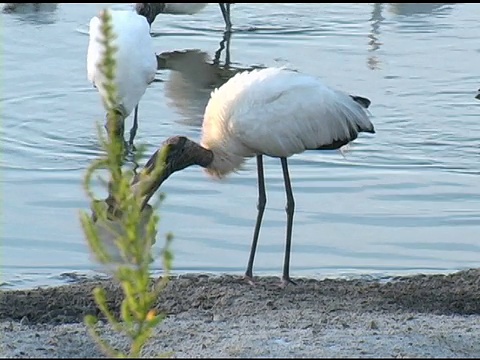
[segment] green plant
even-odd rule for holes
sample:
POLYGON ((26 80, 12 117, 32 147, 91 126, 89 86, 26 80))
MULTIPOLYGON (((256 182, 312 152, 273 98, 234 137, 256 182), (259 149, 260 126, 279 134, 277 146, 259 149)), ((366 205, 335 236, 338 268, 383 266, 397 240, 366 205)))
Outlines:
MULTIPOLYGON (((81 212, 80 216, 82 225, 87 241, 95 259, 112 271, 115 279, 120 283, 124 296, 120 310, 120 320, 116 319, 113 311, 108 308, 105 289, 98 287, 93 291, 95 302, 115 332, 125 334, 129 341, 129 350, 127 354, 115 349, 102 338, 96 327, 98 320, 95 316, 87 315, 84 319, 89 332, 109 357, 139 357, 153 330, 165 317, 156 313, 154 306, 160 292, 167 284, 172 261, 172 255, 169 249, 172 238, 171 234, 167 235, 166 244, 162 252, 162 259, 165 274, 152 283, 150 276, 151 263, 153 259, 152 250, 156 235, 159 218, 150 205, 146 204, 145 196, 149 196, 147 187, 150 179, 154 179, 163 169, 166 155, 164 151, 157 156, 156 165, 151 172, 143 171, 134 178, 133 171, 123 171, 122 166, 124 155, 124 140, 118 129, 123 129, 123 119, 115 109, 116 97, 115 74, 116 63, 115 58, 114 34, 109 11, 104 9, 100 16, 102 23, 102 41, 105 51, 103 60, 100 65, 105 79, 104 85, 107 95, 103 100, 107 111, 108 138, 103 135, 101 126, 97 124, 98 137, 106 155, 96 160, 88 167, 84 180, 84 188, 91 201, 92 217, 86 212, 81 212), (95 200, 91 182, 94 174, 103 169, 109 173, 109 181, 99 178, 108 191, 108 196, 105 201, 95 200)), ((139 149, 137 157, 143 151, 139 149)))

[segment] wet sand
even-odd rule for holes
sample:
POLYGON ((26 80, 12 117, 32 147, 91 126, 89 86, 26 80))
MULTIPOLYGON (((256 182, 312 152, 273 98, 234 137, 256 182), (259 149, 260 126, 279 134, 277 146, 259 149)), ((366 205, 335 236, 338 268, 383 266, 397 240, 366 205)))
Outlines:
MULTIPOLYGON (((471 269, 447 275, 419 275, 395 278, 387 282, 359 279, 354 280, 334 279, 317 280, 302 278, 295 279, 298 284, 280 288, 277 277, 258 277, 255 286, 248 285, 240 276, 212 276, 195 274, 173 277, 157 301, 157 310, 168 315, 145 351, 145 357, 172 351, 175 357, 425 357, 480 357, 480 269, 471 269)), ((58 287, 2 291, 0 299, 0 319, 4 340, 0 352, 1 357, 101 357, 102 353, 89 337, 82 322, 86 314, 100 315, 92 296, 92 288, 99 285, 107 289, 109 306, 118 310, 122 297, 118 284, 109 280, 77 279, 75 283, 58 287)), ((125 343, 120 336, 111 332, 108 325, 100 325, 105 337, 125 350, 125 343)))

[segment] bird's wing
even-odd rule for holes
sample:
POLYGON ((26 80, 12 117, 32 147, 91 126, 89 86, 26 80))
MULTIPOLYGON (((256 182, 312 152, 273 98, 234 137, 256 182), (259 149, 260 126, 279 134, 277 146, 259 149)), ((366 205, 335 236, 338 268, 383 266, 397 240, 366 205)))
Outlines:
POLYGON ((146 18, 134 12, 131 12, 129 22, 131 24, 132 30, 130 35, 132 35, 132 41, 134 46, 131 51, 135 51, 138 52, 138 65, 142 70, 142 79, 146 84, 150 84, 154 80, 158 64, 156 54, 154 48, 153 39, 150 33, 150 26, 146 18))
POLYGON ((292 76, 279 77, 277 81, 259 83, 254 87, 249 88, 249 93, 240 100, 234 110, 230 114, 230 133, 240 141, 255 152, 278 157, 287 157, 307 150, 337 148, 355 139, 359 132, 366 131, 373 132, 373 127, 362 105, 354 101, 349 95, 325 86, 316 79, 291 72, 292 76))
MULTIPOLYGON (((149 25, 145 17, 137 14, 133 11, 119 10, 111 10, 113 29, 115 36, 114 43, 117 51, 115 55, 116 65, 115 80, 117 84, 117 106, 123 108, 125 117, 130 114, 143 96, 148 85, 154 80, 157 67, 157 61, 153 46, 149 25)), ((104 53, 103 44, 96 40, 104 38, 100 32, 101 26, 101 20, 95 16, 90 22, 90 39, 87 58, 88 79, 95 84, 103 99, 107 90, 102 85, 104 77, 97 65, 104 53)))
POLYGON ((89 43, 87 51, 87 75, 88 79, 91 83, 95 85, 95 79, 97 72, 97 64, 100 59, 100 45, 97 40, 99 38, 100 32, 99 33, 101 23, 98 17, 94 16, 90 21, 89 28, 89 43))

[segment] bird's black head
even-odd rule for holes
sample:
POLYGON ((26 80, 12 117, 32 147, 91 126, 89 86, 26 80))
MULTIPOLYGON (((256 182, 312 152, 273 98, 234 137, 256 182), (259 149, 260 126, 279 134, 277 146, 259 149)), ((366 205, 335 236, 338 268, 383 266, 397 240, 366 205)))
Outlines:
POLYGON ((169 175, 193 165, 207 166, 212 161, 212 156, 210 151, 205 149, 200 145, 184 136, 172 136, 165 141, 159 151, 161 152, 166 148, 165 161, 166 169, 169 175))
POLYGON ((137 13, 138 14, 144 16, 147 20, 150 26, 154 21, 157 15, 160 13, 164 12, 165 7, 165 3, 136 3, 135 5, 135 9, 137 13))
POLYGON ((182 170, 192 165, 199 165, 206 168, 213 160, 213 153, 209 150, 204 148, 200 145, 184 136, 173 136, 164 141, 161 148, 156 151, 150 158, 140 173, 137 174, 132 181, 132 185, 141 187, 140 193, 145 196, 146 202, 157 190, 166 179, 175 172, 182 170))

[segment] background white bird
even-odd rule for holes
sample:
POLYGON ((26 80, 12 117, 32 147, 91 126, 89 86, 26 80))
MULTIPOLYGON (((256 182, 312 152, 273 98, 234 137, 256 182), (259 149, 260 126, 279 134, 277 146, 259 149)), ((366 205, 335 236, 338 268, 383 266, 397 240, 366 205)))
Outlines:
MULTIPOLYGON (((290 254, 294 207, 294 201, 287 164, 287 157, 309 150, 337 149, 355 139, 362 132, 375 133, 374 127, 369 118, 365 109, 370 105, 370 100, 359 96, 353 96, 329 87, 316 78, 282 68, 268 68, 238 73, 219 88, 213 91, 204 114, 201 145, 183 136, 174 136, 166 140, 162 148, 166 146, 168 154, 163 175, 151 182, 152 189, 148 192, 153 193, 171 174, 192 165, 200 165, 213 177, 221 178, 241 168, 246 159, 256 156, 258 175, 258 213, 249 260, 245 275, 251 282, 253 265, 261 223, 266 202, 266 197, 263 167, 263 155, 280 158, 282 166, 287 198, 287 223, 286 246, 283 270, 282 285, 291 282, 289 272, 290 254)), ((153 171, 156 162, 158 150, 146 164, 144 172, 153 171)))
MULTIPOLYGON (((150 83, 154 80, 157 68, 157 60, 153 45, 153 41, 150 35, 150 28, 146 18, 131 10, 109 10, 112 18, 113 30, 116 35, 114 43, 117 49, 116 58, 116 81, 118 93, 117 102, 114 106, 123 119, 121 126, 121 133, 123 137, 124 121, 131 113, 135 109, 133 125, 130 131, 130 138, 129 143, 132 147, 138 126, 138 104, 150 83)), ((101 19, 95 15, 90 21, 88 50, 87 57, 87 66, 88 78, 99 91, 103 100, 105 96, 104 77, 100 70, 99 64, 103 59, 104 52, 103 37, 101 33, 101 19)))
MULTIPOLYGON (((186 15, 190 15, 195 14, 204 9, 209 3, 136 3, 135 6, 137 13, 146 17, 150 25, 153 23, 157 15, 161 13, 165 14, 186 15)), ((225 31, 230 32, 232 26, 230 18, 230 3, 218 3, 225 22, 225 31)))

